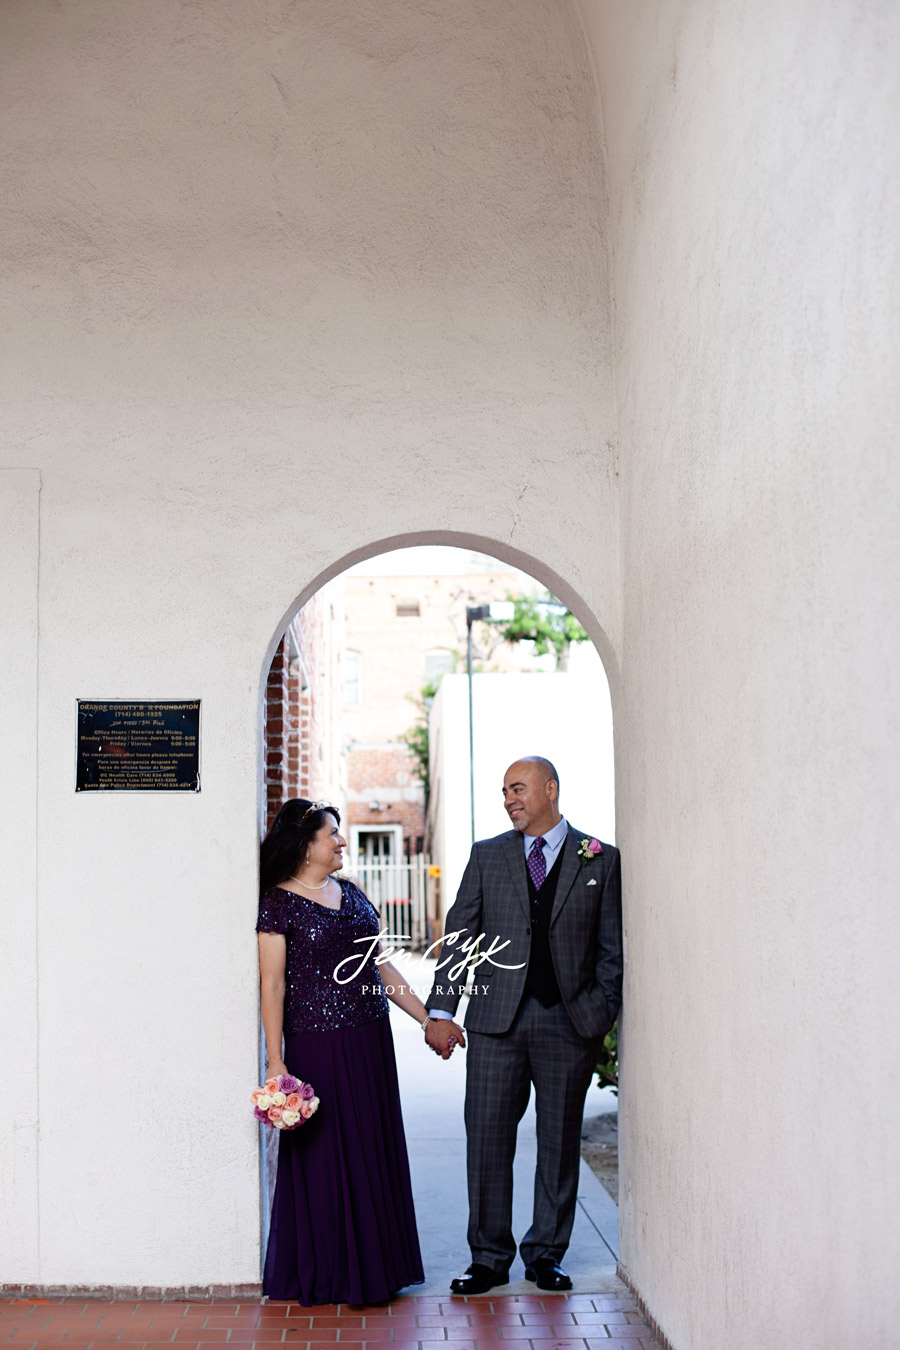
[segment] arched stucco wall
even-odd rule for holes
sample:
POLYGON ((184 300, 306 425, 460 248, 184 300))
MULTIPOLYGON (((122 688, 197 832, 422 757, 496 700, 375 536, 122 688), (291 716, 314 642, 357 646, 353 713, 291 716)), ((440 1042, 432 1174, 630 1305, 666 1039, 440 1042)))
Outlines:
MULTIPOLYGON (((1 1024, 0 1259, 4 1282, 120 1286, 251 1283, 259 1277, 258 1171, 254 1128, 242 1105, 257 1069, 254 939, 258 685, 261 655, 300 591, 357 550, 396 538, 476 537, 539 566, 615 649, 621 637, 614 412, 602 179, 588 60, 573 13, 545 0, 439 6, 420 0, 190 5, 14 0, 0 9, 0 92, 6 196, 3 355, 6 372, 0 463, 40 469, 40 538, 4 593, 38 674, 5 681, 3 706, 37 779, 37 856, 2 873, 4 916, 14 940, 0 949, 8 1018, 1 1024), (196 797, 73 794, 75 697, 202 697, 202 792, 196 797), (185 1078, 214 1083, 223 1114, 213 1122, 182 1106, 185 1078), (35 1101, 21 1087, 35 1065, 43 1083, 35 1101), (139 1086, 133 1109, 109 1085, 139 1086), (85 1105, 84 1082, 100 1085, 100 1106, 85 1105)), ((16 509, 23 483, 11 482, 4 508, 16 509)))
POLYGON ((625 1269, 677 1350, 816 1350, 845 1343, 877 1350, 897 1346, 900 1322, 900 1074, 894 1042, 900 1019, 900 811, 898 681, 900 343, 897 244, 900 215, 900 8, 891 3, 848 5, 832 0, 712 0, 708 2, 579 0, 596 66, 607 149, 622 494, 623 712, 618 724, 617 809, 628 905, 627 1040, 621 1110, 621 1250, 625 1269))
POLYGON ((616 654, 601 620, 589 611, 569 581, 558 573, 554 567, 520 549, 511 547, 502 541, 475 534, 436 529, 411 535, 401 535, 357 545, 351 552, 335 560, 323 571, 304 585, 276 623, 264 655, 260 673, 260 705, 262 713, 266 677, 273 655, 289 621, 323 585, 356 564, 385 552, 422 545, 437 545, 472 550, 498 558, 531 575, 565 603, 586 630, 601 657, 614 700, 620 696, 621 683, 616 654))
POLYGON ((214 1080, 223 1102, 241 1102, 256 1069, 253 866, 259 658, 301 586, 368 543, 444 530, 496 541, 554 570, 603 626, 621 669, 616 780, 630 918, 628 1081, 623 1094, 623 1252, 627 1269, 679 1350, 848 1343, 887 1348, 896 1329, 898 1076, 889 1029, 897 1024, 896 557, 897 295, 896 6, 580 2, 598 76, 609 168, 575 10, 549 0, 433 5, 424 0, 127 6, 108 0, 8 0, 0 10, 5 197, 2 466, 40 471, 0 479, 2 518, 21 516, 22 555, 0 598, 24 659, 0 665, 22 836, 0 863, 10 942, 0 945, 2 1267, 6 1281, 135 1284, 253 1281, 258 1277, 257 1172, 251 1125, 238 1109, 210 1127, 174 1106, 186 1072, 214 1080), (89 695, 204 697, 203 792, 197 799, 73 797, 73 699, 89 695), (70 1110, 86 1082, 141 1084, 138 1109, 70 1110), (851 1028, 838 1123, 822 1068, 851 1028), (20 1087, 35 1064, 43 1084, 35 1102, 20 1087), (688 1038, 690 1091, 674 1075, 688 1038))

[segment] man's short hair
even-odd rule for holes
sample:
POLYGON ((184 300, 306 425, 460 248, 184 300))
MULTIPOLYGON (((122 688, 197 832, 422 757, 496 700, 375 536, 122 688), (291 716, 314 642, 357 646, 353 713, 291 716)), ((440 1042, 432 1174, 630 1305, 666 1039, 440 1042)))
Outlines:
POLYGON ((546 758, 541 756, 534 755, 525 757, 526 761, 537 764, 544 772, 546 782, 551 779, 556 782, 559 794, 559 775, 553 763, 546 758))

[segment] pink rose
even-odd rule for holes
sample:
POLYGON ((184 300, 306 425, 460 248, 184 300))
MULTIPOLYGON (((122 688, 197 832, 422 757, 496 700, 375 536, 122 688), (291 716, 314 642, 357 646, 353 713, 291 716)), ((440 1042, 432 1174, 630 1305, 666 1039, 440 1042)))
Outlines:
POLYGON ((315 1095, 314 1090, 310 1084, 306 1083, 302 1083, 299 1087, 299 1095, 306 1100, 311 1100, 315 1095))
POLYGON ((314 1109, 311 1105, 310 1101, 305 1099, 301 1099, 298 1109, 300 1114, 304 1120, 308 1120, 314 1113, 314 1109))
POLYGON ((280 1090, 286 1094, 296 1093, 300 1085, 299 1080, 289 1074, 285 1074, 280 1076, 280 1090))
POLYGON ((279 1090, 279 1080, 278 1076, 274 1076, 265 1080, 265 1090, 270 1095, 279 1090))
POLYGON ((602 846, 599 840, 592 838, 589 843, 589 851, 595 856, 602 852, 602 846))
POLYGON ((297 1092, 292 1092, 287 1096, 283 1109, 292 1112, 296 1112, 302 1099, 297 1092))
POLYGON ((269 1120, 273 1122, 280 1121, 283 1113, 283 1108, 279 1106, 273 1106, 268 1109, 267 1115, 269 1120))

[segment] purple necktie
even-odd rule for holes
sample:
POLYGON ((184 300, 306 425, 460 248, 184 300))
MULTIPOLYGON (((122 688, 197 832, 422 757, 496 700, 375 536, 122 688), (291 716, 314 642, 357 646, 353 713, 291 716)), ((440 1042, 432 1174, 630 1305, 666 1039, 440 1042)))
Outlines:
POLYGON ((527 858, 527 867, 536 891, 539 890, 546 877, 546 864, 543 852, 543 846, 545 841, 543 837, 536 837, 527 858))

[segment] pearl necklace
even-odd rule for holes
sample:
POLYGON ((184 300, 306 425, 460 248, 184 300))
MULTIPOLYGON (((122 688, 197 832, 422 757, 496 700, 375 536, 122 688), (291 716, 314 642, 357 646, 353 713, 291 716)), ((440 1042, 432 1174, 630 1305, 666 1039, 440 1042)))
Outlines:
POLYGON ((294 881, 298 884, 307 889, 313 891, 319 891, 325 889, 332 878, 330 876, 319 886, 313 886, 295 876, 291 876, 289 879, 294 881))

